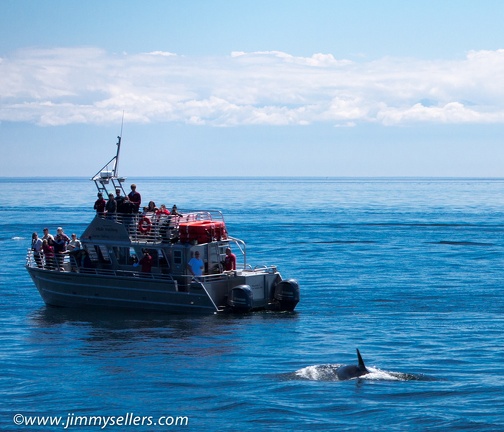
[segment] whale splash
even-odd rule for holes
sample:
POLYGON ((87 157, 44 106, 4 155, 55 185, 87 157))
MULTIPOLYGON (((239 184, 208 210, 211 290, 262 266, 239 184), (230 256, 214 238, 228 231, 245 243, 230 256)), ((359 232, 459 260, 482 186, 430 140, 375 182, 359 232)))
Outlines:
MULTIPOLYGON (((322 364, 320 365, 314 365, 305 367, 294 372, 294 376, 299 379, 314 381, 344 381, 338 377, 337 370, 343 366, 342 364, 322 364)), ((423 375, 416 375, 408 373, 388 371, 367 366, 368 373, 357 377, 349 378, 352 379, 359 379, 382 381, 416 381, 433 380, 423 375)))

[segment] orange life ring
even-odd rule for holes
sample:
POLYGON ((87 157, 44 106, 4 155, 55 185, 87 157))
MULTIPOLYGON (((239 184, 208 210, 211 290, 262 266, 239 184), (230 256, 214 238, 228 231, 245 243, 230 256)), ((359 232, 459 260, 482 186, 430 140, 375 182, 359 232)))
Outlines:
POLYGON ((152 225, 151 219, 145 216, 141 218, 140 219, 138 225, 138 229, 141 233, 145 234, 151 231, 152 225))

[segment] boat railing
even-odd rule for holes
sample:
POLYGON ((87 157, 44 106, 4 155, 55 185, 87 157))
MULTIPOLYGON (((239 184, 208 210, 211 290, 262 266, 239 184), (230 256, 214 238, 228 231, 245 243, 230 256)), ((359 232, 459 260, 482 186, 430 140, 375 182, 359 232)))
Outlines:
MULTIPOLYGON (((243 265, 242 263, 243 269, 247 269, 247 262, 246 245, 244 241, 243 240, 228 236, 229 241, 234 243, 242 257, 243 265)), ((238 267, 238 263, 237 261, 237 265, 238 267)))
POLYGON ((191 279, 189 286, 188 284, 189 290, 187 291, 192 291, 193 287, 196 286, 203 290, 215 309, 215 311, 219 311, 219 308, 214 301, 212 297, 209 293, 204 284, 202 281, 195 278, 191 279))
MULTIPOLYGON (((79 265, 72 254, 66 253, 56 254, 48 257, 41 253, 37 254, 32 250, 28 248, 26 256, 26 266, 29 267, 58 272, 70 272, 122 277, 138 277, 162 280, 175 281, 174 275, 158 272, 143 272, 138 269, 126 270, 128 269, 110 269, 103 267, 90 267, 79 265)), ((224 271, 220 273, 205 274, 196 279, 202 282, 213 282, 227 278, 231 275, 235 275, 241 271, 257 273, 273 273, 277 271, 276 266, 260 266, 252 267, 247 264, 232 271, 224 271)), ((183 278, 185 284, 190 284, 194 277, 190 275, 184 276, 178 275, 177 279, 183 278)))
POLYGON ((28 248, 26 258, 26 267, 36 267, 47 270, 66 271, 70 269, 72 264, 68 253, 53 253, 50 255, 45 254, 41 252, 35 252, 31 249, 28 248))
MULTIPOLYGON (((121 224, 125 227, 132 242, 145 243, 159 243, 178 242, 179 236, 180 224, 187 223, 205 221, 220 222, 224 224, 224 217, 220 211, 206 210, 202 210, 187 212, 181 215, 176 215, 152 212, 132 213, 97 214, 97 217, 111 220, 117 223, 121 224)), ((208 233, 208 241, 221 239, 222 234, 216 231, 208 233)))
POLYGON ((154 272, 147 273, 136 269, 131 270, 121 269, 111 269, 100 267, 85 267, 78 264, 71 254, 67 253, 56 254, 53 256, 46 257, 41 253, 37 255, 29 248, 26 257, 26 266, 36 268, 58 272, 68 272, 94 274, 100 275, 113 276, 138 277, 174 281, 173 275, 169 274, 154 272))

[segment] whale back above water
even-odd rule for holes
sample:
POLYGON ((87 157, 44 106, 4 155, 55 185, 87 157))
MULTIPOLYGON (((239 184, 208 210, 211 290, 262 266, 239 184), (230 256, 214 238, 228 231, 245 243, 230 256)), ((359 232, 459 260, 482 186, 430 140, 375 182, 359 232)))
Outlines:
POLYGON ((369 373, 365 365, 361 355, 358 349, 356 349, 358 360, 358 365, 345 365, 340 367, 336 370, 336 374, 339 380, 346 380, 359 377, 365 375, 369 373))
POLYGON ((292 373, 284 375, 288 378, 303 379, 314 381, 341 381, 350 380, 356 378, 360 378, 368 380, 393 381, 433 381, 438 379, 421 374, 413 374, 409 373, 388 371, 379 369, 372 367, 368 369, 365 365, 358 348, 357 351, 358 365, 330 364, 323 364, 307 366, 292 373))

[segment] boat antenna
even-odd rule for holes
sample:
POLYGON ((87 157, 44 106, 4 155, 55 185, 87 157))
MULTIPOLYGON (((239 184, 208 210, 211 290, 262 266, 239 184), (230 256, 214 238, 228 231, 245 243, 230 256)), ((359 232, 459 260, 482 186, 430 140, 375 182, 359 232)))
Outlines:
POLYGON ((107 185, 112 182, 113 191, 120 188, 125 194, 122 184, 126 179, 118 176, 118 164, 120 151, 120 147, 122 139, 124 119, 124 110, 123 112, 120 135, 118 136, 117 147, 116 155, 99 170, 91 179, 95 184, 99 192, 108 195, 107 185), (110 170, 108 168, 111 164, 113 168, 110 170))
POLYGON ((119 160, 120 148, 122 137, 123 132, 124 116, 124 109, 123 111, 120 134, 117 138, 118 138, 117 147, 117 151, 115 159, 114 170, 114 176, 117 177, 118 177, 118 164, 119 160))

